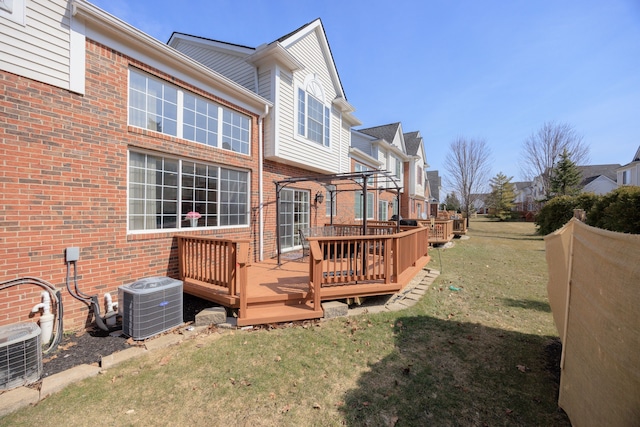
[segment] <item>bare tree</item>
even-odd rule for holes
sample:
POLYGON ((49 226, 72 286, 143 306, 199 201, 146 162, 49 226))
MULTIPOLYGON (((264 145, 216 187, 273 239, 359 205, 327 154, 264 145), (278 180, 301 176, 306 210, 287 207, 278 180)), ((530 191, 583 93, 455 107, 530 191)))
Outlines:
POLYGON ((451 143, 445 159, 445 168, 448 173, 447 180, 449 184, 460 196, 461 206, 467 217, 467 225, 469 222, 469 218, 473 201, 473 195, 479 193, 482 185, 486 184, 489 171, 489 161, 490 151, 485 140, 481 139, 467 139, 459 137, 451 143))
POLYGON ((582 138, 571 125, 564 123, 557 123, 552 121, 544 124, 541 128, 526 139, 523 144, 520 168, 525 179, 532 180, 540 176, 544 196, 548 199, 551 195, 551 180, 554 169, 562 153, 566 150, 569 154, 571 161, 577 165, 583 165, 588 162, 589 152, 589 146, 584 143, 582 138))

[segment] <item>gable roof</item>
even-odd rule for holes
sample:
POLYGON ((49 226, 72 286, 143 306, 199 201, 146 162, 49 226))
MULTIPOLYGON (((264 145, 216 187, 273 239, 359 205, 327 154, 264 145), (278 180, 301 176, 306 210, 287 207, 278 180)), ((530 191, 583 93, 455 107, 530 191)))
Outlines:
POLYGON ((281 37, 270 44, 271 45, 278 43, 284 46, 285 48, 288 47, 311 32, 316 31, 322 46, 330 58, 329 71, 336 87, 338 90, 338 97, 344 98, 345 102, 347 100, 335 62, 321 19, 318 18, 281 37))
POLYGON ((622 165, 618 164, 607 164, 603 165, 596 165, 576 166, 582 175, 581 185, 585 185, 592 181, 600 176, 604 176, 615 182, 616 182, 617 178, 616 170, 622 165))
POLYGON ((426 176, 428 183, 431 197, 435 199, 438 203, 440 201, 440 197, 439 193, 441 186, 441 178, 438 171, 434 170, 435 171, 427 171, 426 176))
POLYGON ((531 187, 532 183, 531 181, 524 181, 520 182, 513 182, 514 188, 519 191, 521 191, 526 188, 529 187, 531 187))
POLYGON ((359 129, 358 131, 377 138, 382 139, 389 143, 392 143, 397 133, 400 126, 400 122, 395 123, 362 129, 359 129))
POLYGON ((422 142, 422 138, 418 130, 414 132, 409 132, 404 134, 405 143, 407 154, 412 155, 418 155, 418 151, 422 142))

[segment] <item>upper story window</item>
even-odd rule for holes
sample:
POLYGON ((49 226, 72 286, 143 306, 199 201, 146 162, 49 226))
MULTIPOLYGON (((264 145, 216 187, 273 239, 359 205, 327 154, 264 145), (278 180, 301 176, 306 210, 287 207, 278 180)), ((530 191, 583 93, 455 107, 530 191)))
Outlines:
POLYGON ((391 157, 392 163, 388 169, 389 170, 393 172, 395 176, 399 179, 402 179, 403 175, 402 174, 402 166, 403 164, 400 158, 394 155, 389 156, 391 157))
POLYGON ((320 83, 315 76, 309 76, 305 81, 304 87, 299 87, 297 95, 298 99, 297 106, 297 134, 302 137, 308 140, 326 147, 330 147, 330 109, 328 105, 325 105, 324 96, 324 92, 320 83))
POLYGON ((230 109, 229 109, 142 72, 131 69, 130 73, 129 86, 129 124, 135 126, 216 147, 244 154, 249 154, 250 142, 250 118, 230 109))
MULTIPOLYGON (((359 163, 355 163, 354 170, 356 172, 361 172, 370 171, 371 169, 359 163)), ((373 187, 374 185, 374 181, 373 174, 372 174, 368 176, 367 181, 367 186, 369 187, 373 187)), ((358 178, 357 181, 358 183, 362 183, 362 179, 358 178)))
POLYGON ((25 0, 0 0, 0 17, 4 17, 21 25, 25 25, 25 0))
POLYGON ((173 230, 191 227, 208 227, 245 226, 249 224, 249 172, 230 169, 211 164, 194 162, 177 158, 131 151, 129 155, 128 208, 128 230, 133 231, 156 230, 173 230), (194 224, 185 216, 190 212, 197 212, 199 215, 194 224))
POLYGON ((630 171, 628 170, 624 170, 622 173, 622 185, 626 185, 630 184, 630 171))

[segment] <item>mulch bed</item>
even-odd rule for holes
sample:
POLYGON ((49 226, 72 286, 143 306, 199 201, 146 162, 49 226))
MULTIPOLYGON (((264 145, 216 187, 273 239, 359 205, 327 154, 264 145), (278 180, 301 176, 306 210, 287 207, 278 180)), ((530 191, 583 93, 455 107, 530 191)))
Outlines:
MULTIPOLYGON (((116 335, 96 328, 64 336, 56 349, 47 354, 43 354, 43 369, 42 378, 61 372, 82 364, 99 364, 103 356, 107 356, 130 347, 139 343, 122 334, 116 335)), ((183 322, 188 323, 194 322, 196 314, 204 309, 215 305, 210 302, 184 293, 183 300, 183 322)))

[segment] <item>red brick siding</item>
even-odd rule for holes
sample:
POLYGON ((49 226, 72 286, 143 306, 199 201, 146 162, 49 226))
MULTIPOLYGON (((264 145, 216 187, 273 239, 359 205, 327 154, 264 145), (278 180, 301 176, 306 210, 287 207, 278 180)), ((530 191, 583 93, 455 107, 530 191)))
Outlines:
MULTIPOLYGON (((177 276, 177 257, 174 236, 170 233, 127 235, 127 151, 134 147, 217 164, 239 167, 251 171, 251 207, 254 212, 258 205, 258 125, 256 116, 221 99, 208 95, 106 47, 87 41, 87 67, 86 92, 84 96, 0 71, 0 245, 0 281, 29 276, 46 280, 63 290, 65 329, 79 329, 91 322, 86 305, 75 299, 64 289, 66 276, 65 247, 80 247, 80 259, 77 264, 79 288, 88 295, 98 294, 102 302, 104 292, 110 292, 116 301, 118 286, 146 276, 161 275, 177 276), (164 135, 127 126, 128 70, 130 64, 249 115, 252 121, 251 156, 245 156, 164 135)), ((31 309, 40 299, 41 287, 21 285, 0 292, 0 325, 38 319, 29 317, 31 309)), ((256 237, 257 219, 252 215, 250 227, 219 230, 195 231, 189 233, 256 237)))

